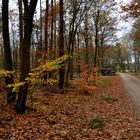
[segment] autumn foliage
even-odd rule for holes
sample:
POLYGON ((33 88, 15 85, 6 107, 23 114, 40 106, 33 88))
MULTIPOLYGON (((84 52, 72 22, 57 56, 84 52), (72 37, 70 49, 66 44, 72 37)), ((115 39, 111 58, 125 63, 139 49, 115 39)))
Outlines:
POLYGON ((94 94, 96 89, 96 83, 98 80, 98 78, 95 67, 92 65, 87 65, 82 61, 79 62, 79 63, 81 74, 80 73, 81 78, 76 80, 76 82, 75 82, 79 88, 80 87, 82 90, 83 88, 83 92, 88 95, 89 94, 94 94))
POLYGON ((123 5, 121 5, 122 10, 126 12, 127 13, 126 16, 127 18, 130 17, 138 18, 140 15, 140 4, 139 0, 132 0, 131 3, 123 5))
POLYGON ((38 139, 42 140, 47 139, 56 139, 60 140, 67 139, 74 139, 78 140, 82 139, 86 140, 91 139, 100 140, 104 139, 109 140, 122 140, 120 139, 132 140, 139 139, 140 135, 140 126, 135 119, 133 112, 133 108, 131 102, 129 98, 126 94, 126 92, 123 86, 122 81, 118 75, 114 77, 103 77, 102 80, 103 81, 100 86, 100 89, 96 89, 93 94, 88 94, 89 96, 82 93, 80 88, 79 88, 74 83, 74 87, 68 90, 67 90, 65 94, 53 94, 51 96, 45 91, 37 89, 33 97, 34 102, 33 105, 33 109, 31 108, 31 104, 28 99, 27 104, 28 108, 25 115, 19 115, 11 111, 9 107, 4 103, 4 99, 0 96, 0 106, 1 104, 0 113, 1 113, 0 120, 1 124, 0 129, 0 139, 38 139))

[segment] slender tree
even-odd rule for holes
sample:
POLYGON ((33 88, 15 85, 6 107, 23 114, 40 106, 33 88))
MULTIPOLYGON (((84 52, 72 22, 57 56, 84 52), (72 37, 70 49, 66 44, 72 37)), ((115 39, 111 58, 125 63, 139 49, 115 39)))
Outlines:
POLYGON ((57 4, 56 0, 54 0, 54 10, 53 8, 54 12, 54 58, 56 58, 57 54, 57 28, 56 30, 57 26, 57 22, 58 8, 58 2, 57 4))
POLYGON ((39 51, 43 50, 42 49, 42 0, 40 0, 40 40, 39 51))
MULTIPOLYGON (((2 3, 2 18, 3 34, 3 43, 4 49, 5 65, 5 70, 13 71, 11 70, 13 70, 13 66, 11 54, 10 42, 9 33, 9 29, 8 14, 8 10, 9 0, 3 0, 2 3)), ((11 87, 8 91, 7 98, 7 102, 9 103, 15 101, 16 97, 15 93, 12 92, 12 88, 11 87)), ((8 75, 5 79, 6 83, 6 85, 14 83, 13 76, 12 74, 10 77, 8 75)))
POLYGON ((53 33, 54 27, 53 26, 54 20, 53 22, 54 18, 54 9, 53 11, 54 7, 53 0, 51 0, 51 36, 49 48, 50 48, 50 57, 52 60, 51 55, 52 57, 53 45, 53 33))
POLYGON ((48 18, 49 4, 49 0, 46 0, 46 7, 45 20, 45 50, 47 53, 48 49, 48 18))
MULTIPOLYGON (((22 0, 18 0, 19 12, 19 36, 20 34, 19 39, 20 44, 19 53, 20 55, 18 56, 21 56, 21 51, 23 50, 21 50, 23 43, 23 7, 22 0)), ((21 67, 21 61, 20 63, 20 67, 21 67)), ((20 58, 20 60, 21 60, 21 59, 20 58)), ((21 69, 22 68, 20 68, 20 69, 21 69)))
MULTIPOLYGON (((64 27, 63 12, 63 0, 59 0, 59 4, 60 8, 59 13, 60 18, 59 33, 59 57, 63 56, 64 54, 64 27)), ((62 89, 63 89, 64 85, 64 66, 60 68, 59 71, 59 88, 62 89)))

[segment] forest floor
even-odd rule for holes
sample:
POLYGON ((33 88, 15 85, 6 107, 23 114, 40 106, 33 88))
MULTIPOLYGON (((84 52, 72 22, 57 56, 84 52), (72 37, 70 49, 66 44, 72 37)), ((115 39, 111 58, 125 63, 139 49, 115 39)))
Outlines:
POLYGON ((26 113, 23 115, 19 115, 14 112, 11 107, 6 105, 5 100, 3 95, 0 96, 0 140, 140 140, 140 122, 136 120, 131 100, 125 90, 123 86, 123 82, 120 76, 116 75, 118 76, 102 77, 100 83, 96 91, 92 86, 89 88, 89 92, 79 87, 79 81, 75 80, 70 89, 65 91, 64 93, 49 93, 44 90, 37 90, 33 95, 32 99, 33 103, 31 103, 30 96, 27 104, 28 106, 26 113))

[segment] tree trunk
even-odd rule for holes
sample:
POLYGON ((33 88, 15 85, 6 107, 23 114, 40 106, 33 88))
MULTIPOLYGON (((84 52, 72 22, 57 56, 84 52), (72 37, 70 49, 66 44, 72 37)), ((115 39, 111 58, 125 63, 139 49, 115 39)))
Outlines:
MULTIPOLYGON (((57 20, 56 22, 57 18, 56 9, 55 9, 54 13, 55 11, 54 18, 54 54, 53 52, 54 56, 54 60, 56 58, 57 54, 57 29, 56 31, 57 25, 57 20)), ((54 2, 56 8, 56 3, 57 5, 56 0, 54 2)))
MULTIPOLYGON (((3 40, 4 52, 5 66, 5 70, 13 71, 11 70, 13 70, 13 66, 11 52, 10 44, 9 33, 9 29, 8 14, 8 10, 9 0, 3 0, 2 3, 2 17, 3 33, 3 40)), ((7 98, 7 103, 14 102, 16 98, 16 97, 15 93, 12 92, 12 88, 11 87, 8 91, 7 98)), ((13 76, 12 74, 9 78, 8 75, 5 79, 6 83, 6 85, 14 83, 13 76)))
MULTIPOLYGON (((54 12, 53 7, 53 0, 51 0, 51 35, 49 49, 49 59, 52 60, 53 58, 53 17, 54 19, 53 12, 54 12)), ((49 72, 49 78, 53 77, 52 76, 52 72, 49 72)))
MULTIPOLYGON (((21 57, 21 51, 23 44, 23 14, 22 10, 23 10, 22 0, 18 0, 19 12, 19 35, 20 33, 19 40, 20 44, 19 53, 19 57, 21 57)), ((21 68, 21 58, 19 58, 20 60, 20 70, 21 68)))
POLYGON ((46 8, 45 21, 45 50, 47 53, 48 49, 48 15, 49 5, 48 0, 46 0, 46 8))
POLYGON ((97 57, 98 53, 98 31, 99 30, 95 29, 96 30, 95 37, 95 47, 94 60, 94 65, 96 68, 97 60, 98 55, 97 57))
MULTIPOLYGON (((49 52, 48 51, 48 20, 49 12, 48 14, 49 10, 49 0, 46 0, 46 7, 45 20, 45 45, 44 50, 45 48, 45 53, 49 52)), ((48 75, 47 71, 44 75, 44 80, 47 80, 48 75)), ((46 60, 46 56, 45 54, 44 61, 46 60)))
POLYGON ((54 21, 53 20, 54 17, 53 14, 54 16, 53 11, 54 13, 53 6, 53 0, 51 0, 51 33, 50 46, 50 59, 52 59, 52 55, 53 47, 53 25, 54 21))
POLYGON ((99 17, 99 12, 100 12, 98 9, 95 21, 95 49, 94 60, 94 64, 95 68, 97 64, 98 59, 97 61, 98 54, 99 42, 98 36, 99 32, 98 34, 99 31, 98 31, 99 17))
POLYGON ((42 0, 40 0, 40 40, 39 51, 42 51, 42 0))
MULTIPOLYGON (((73 55, 74 52, 75 36, 76 36, 77 28, 77 26, 73 32, 72 40, 71 45, 70 55, 73 55)), ((70 79, 73 80, 74 70, 73 62, 74 58, 73 58, 69 60, 70 62, 70 79)), ((74 57, 75 56, 73 56, 73 57, 74 57)))
MULTIPOLYGON (((20 71, 21 73, 20 77, 20 81, 24 82, 27 77, 30 70, 30 51, 31 41, 31 37, 33 25, 33 18, 35 10, 37 4, 37 0, 32 0, 30 1, 30 5, 28 5, 28 2, 24 0, 23 0, 24 6, 24 34, 23 45, 21 49, 21 67, 20 71)), ((20 86, 20 90, 18 96, 18 100, 16 105, 16 109, 17 113, 24 113, 26 108, 26 100, 28 92, 28 85, 27 83, 21 87, 20 86)))
MULTIPOLYGON (((64 30, 63 27, 64 29, 63 25, 64 27, 63 21, 64 23, 63 18, 63 0, 59 0, 60 12, 59 10, 60 14, 59 12, 60 19, 59 34, 59 57, 62 57, 64 54, 64 36, 63 31, 64 30)), ((64 73, 65 69, 64 71, 64 66, 63 66, 59 69, 59 88, 62 89, 63 89, 64 85, 64 73)), ((65 63, 61 64, 63 65, 65 63)))
POLYGON ((77 60, 78 59, 77 72, 79 79, 80 77, 80 42, 79 33, 77 33, 77 46, 78 56, 77 60))

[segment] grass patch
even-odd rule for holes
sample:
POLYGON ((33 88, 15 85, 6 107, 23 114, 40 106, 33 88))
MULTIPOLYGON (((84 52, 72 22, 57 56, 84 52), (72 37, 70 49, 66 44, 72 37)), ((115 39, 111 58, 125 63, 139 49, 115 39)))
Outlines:
POLYGON ((95 118, 94 116, 91 120, 90 125, 92 128, 98 129, 102 129, 104 125, 104 122, 102 118, 97 116, 95 118))
POLYGON ((107 98, 102 98, 102 100, 109 104, 111 104, 116 101, 118 101, 118 99, 116 99, 109 97, 105 97, 107 98))
POLYGON ((108 97, 101 99, 103 100, 107 103, 112 104, 114 100, 112 99, 114 98, 108 97))

